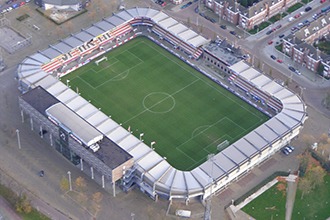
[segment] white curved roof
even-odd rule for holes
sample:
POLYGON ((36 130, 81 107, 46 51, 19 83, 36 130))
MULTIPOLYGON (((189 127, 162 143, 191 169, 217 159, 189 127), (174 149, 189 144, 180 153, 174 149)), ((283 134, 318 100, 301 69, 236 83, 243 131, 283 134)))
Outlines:
POLYGON ((153 184, 156 190, 175 196, 186 195, 202 195, 206 188, 210 186, 210 179, 217 180, 227 175, 250 158, 257 154, 265 147, 274 142, 293 129, 303 124, 307 117, 304 104, 299 97, 262 74, 256 71, 244 62, 237 63, 231 67, 234 72, 263 91, 280 100, 284 108, 274 117, 225 149, 221 152, 214 156, 214 167, 208 161, 190 171, 181 171, 174 168, 162 157, 116 122, 96 108, 88 101, 78 95, 64 84, 42 70, 41 65, 60 55, 62 51, 66 51, 84 41, 88 41, 100 34, 100 30, 111 27, 111 24, 120 25, 125 22, 123 19, 147 17, 159 25, 171 29, 171 25, 179 27, 171 33, 188 41, 196 46, 206 43, 206 39, 178 23, 163 12, 148 8, 135 8, 120 12, 114 16, 104 19, 108 23, 100 22, 46 49, 28 57, 18 66, 18 76, 21 82, 27 84, 31 89, 40 85, 93 127, 97 131, 94 136, 98 136, 100 132, 116 142, 122 148, 131 154, 135 159, 138 171, 144 174, 144 181, 153 184))

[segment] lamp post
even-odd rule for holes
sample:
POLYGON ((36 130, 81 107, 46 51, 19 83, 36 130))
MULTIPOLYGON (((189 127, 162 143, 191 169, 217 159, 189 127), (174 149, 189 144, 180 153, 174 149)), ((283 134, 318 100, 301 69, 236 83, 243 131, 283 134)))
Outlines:
POLYGON ((16 131, 18 141, 18 145, 19 149, 21 149, 21 145, 20 138, 19 131, 17 128, 16 131))
POLYGON ((143 141, 142 138, 144 135, 144 133, 140 133, 139 139, 142 141, 143 141))
POLYGON ((151 148, 154 149, 153 146, 154 145, 157 143, 154 141, 152 141, 151 144, 151 148))
POLYGON ((72 187, 71 178, 71 172, 69 171, 67 172, 69 179, 69 191, 72 191, 72 187))
POLYGON ((69 86, 70 80, 66 80, 66 84, 68 88, 69 86))

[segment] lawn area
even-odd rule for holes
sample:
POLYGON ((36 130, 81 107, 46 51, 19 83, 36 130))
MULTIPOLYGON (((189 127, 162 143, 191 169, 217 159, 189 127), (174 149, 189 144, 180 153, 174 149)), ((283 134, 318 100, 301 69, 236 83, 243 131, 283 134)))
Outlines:
POLYGON ((301 190, 298 189, 297 192, 293 212, 292 219, 315 219, 324 220, 330 217, 330 176, 328 173, 324 179, 324 185, 315 189, 309 193, 304 195, 303 199, 301 199, 301 190))
POLYGON ((287 9, 287 12, 290 13, 291 13, 297 10, 303 6, 303 4, 299 2, 295 4, 287 9))
MULTIPOLYGON (((21 216, 23 220, 49 220, 49 218, 36 210, 37 209, 32 208, 32 211, 29 213, 17 213, 15 209, 15 205, 18 199, 16 192, 13 191, 9 188, 1 184, 0 185, 0 196, 4 198, 9 204, 11 207, 12 211, 16 213, 20 216, 21 216)), ((1 214, 3 213, 0 213, 0 220, 2 216, 1 214)), ((8 210, 7 210, 5 211, 12 212, 8 210)))
POLYGON ((285 212, 286 196, 285 191, 286 183, 280 182, 279 182, 270 188, 262 194, 245 206, 242 210, 254 218, 258 220, 275 219, 281 220, 285 219, 285 212), (280 187, 283 190, 279 190, 280 187), (284 191, 283 189, 284 186, 284 191))
POLYGON ((288 13, 280 13, 278 14, 277 14, 269 19, 268 21, 272 23, 274 23, 284 18, 287 14, 288 13))
POLYGON ((155 149, 161 156, 166 157, 169 163, 180 170, 191 170, 205 161, 209 153, 219 153, 217 146, 227 140, 231 144, 266 121, 268 117, 197 71, 145 37, 139 37, 107 53, 108 61, 102 61, 98 66, 93 62, 60 79, 64 82, 69 79, 71 88, 75 91, 77 86, 82 96, 117 122, 122 124, 125 129, 129 127, 137 138, 142 132, 144 142, 149 145, 152 141, 156 141, 155 149))

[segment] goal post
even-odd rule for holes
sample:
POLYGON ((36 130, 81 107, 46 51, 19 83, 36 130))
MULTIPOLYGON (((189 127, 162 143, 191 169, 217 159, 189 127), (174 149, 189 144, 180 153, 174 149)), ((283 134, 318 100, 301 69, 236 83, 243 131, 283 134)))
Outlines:
POLYGON ((226 140, 221 143, 217 145, 217 150, 220 151, 227 147, 228 145, 229 147, 229 142, 230 141, 226 140))
POLYGON ((99 65, 99 63, 105 60, 106 61, 108 61, 108 58, 105 56, 103 56, 103 57, 95 61, 95 63, 98 67, 99 65))

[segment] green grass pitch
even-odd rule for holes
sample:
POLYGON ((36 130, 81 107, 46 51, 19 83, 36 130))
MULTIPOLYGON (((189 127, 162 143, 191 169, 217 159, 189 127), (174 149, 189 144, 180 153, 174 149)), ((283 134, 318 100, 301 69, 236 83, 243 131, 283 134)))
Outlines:
POLYGON ((232 143, 266 121, 268 117, 212 81, 156 44, 144 37, 139 37, 107 53, 108 61, 103 61, 97 66, 94 61, 84 66, 62 78, 63 82, 69 79, 71 87, 74 91, 78 87, 82 97, 88 100, 94 105, 102 110, 106 115, 110 115, 117 123, 121 123, 124 128, 130 128, 134 135, 139 138, 141 133, 144 133, 143 140, 149 146, 152 141, 156 141, 154 147, 157 153, 166 158, 171 165, 180 170, 190 170, 207 160, 207 155, 221 151, 217 146, 226 140, 232 143))

